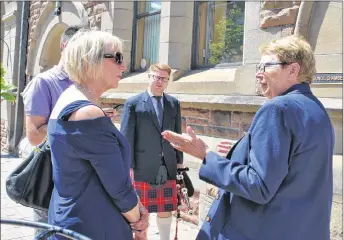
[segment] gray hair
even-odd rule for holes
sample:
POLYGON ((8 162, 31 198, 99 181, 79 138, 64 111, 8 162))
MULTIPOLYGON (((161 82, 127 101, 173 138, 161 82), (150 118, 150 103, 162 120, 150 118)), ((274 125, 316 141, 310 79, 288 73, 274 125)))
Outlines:
POLYGON ((103 73, 103 55, 107 53, 122 52, 123 45, 121 40, 117 37, 107 32, 91 30, 89 31, 80 31, 75 34, 68 43, 62 54, 64 68, 67 73, 72 81, 81 84, 86 81, 90 80, 94 80, 100 78, 103 73))

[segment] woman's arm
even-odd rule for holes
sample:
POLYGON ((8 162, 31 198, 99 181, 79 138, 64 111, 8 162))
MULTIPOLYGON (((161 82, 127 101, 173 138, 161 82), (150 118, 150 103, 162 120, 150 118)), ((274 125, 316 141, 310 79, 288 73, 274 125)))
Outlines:
POLYGON ((122 215, 131 223, 135 223, 139 221, 140 219, 139 205, 140 203, 139 200, 135 207, 131 210, 127 211, 129 212, 125 212, 123 213, 122 211, 122 215))
MULTIPOLYGON (((129 171, 126 171, 121 153, 120 147, 116 137, 110 132, 107 134, 105 130, 107 126, 104 126, 104 131, 100 132, 93 132, 89 134, 75 135, 76 139, 71 147, 79 153, 83 159, 88 160, 95 170, 104 188, 111 198, 113 202, 118 208, 127 220, 132 223, 136 222, 140 219, 139 204, 138 198, 136 192, 133 187, 129 174, 129 171)), ((74 112, 69 119, 69 121, 77 121, 91 119, 95 119, 100 117, 104 117, 104 114, 97 106, 89 105, 74 112)))

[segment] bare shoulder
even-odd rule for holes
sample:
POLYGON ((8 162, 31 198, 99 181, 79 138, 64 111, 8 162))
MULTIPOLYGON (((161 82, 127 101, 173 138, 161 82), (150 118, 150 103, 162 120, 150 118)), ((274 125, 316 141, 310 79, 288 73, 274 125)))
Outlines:
POLYGON ((89 105, 79 109, 74 112, 73 113, 69 119, 69 121, 76 121, 93 119, 105 116, 103 111, 98 107, 94 105, 89 105))

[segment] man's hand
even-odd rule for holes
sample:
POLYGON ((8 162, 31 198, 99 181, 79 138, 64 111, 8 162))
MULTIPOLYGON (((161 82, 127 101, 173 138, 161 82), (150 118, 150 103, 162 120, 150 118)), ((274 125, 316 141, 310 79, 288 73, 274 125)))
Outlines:
POLYGON ((115 109, 111 108, 104 108, 102 109, 108 117, 112 119, 116 117, 117 115, 117 111, 115 109))
POLYGON ((169 141, 172 146, 176 149, 180 151, 184 152, 202 160, 204 159, 207 153, 208 146, 204 142, 204 141, 197 137, 194 132, 190 126, 188 126, 186 130, 188 134, 178 134, 171 131, 164 131, 162 134, 165 140, 169 141))
POLYGON ((217 146, 219 155, 220 154, 221 155, 227 156, 227 155, 233 146, 233 142, 227 140, 223 140, 225 141, 221 141, 217 146))
POLYGON ((149 224, 149 214, 147 210, 142 204, 140 201, 139 204, 140 217, 139 221, 135 223, 131 223, 131 226, 135 234, 135 239, 146 239, 147 235, 146 229, 147 231, 149 224))
POLYGON ((133 168, 130 168, 130 177, 133 182, 134 180, 134 173, 133 168))
POLYGON ((185 168, 186 167, 182 164, 177 164, 177 169, 181 168, 185 168))

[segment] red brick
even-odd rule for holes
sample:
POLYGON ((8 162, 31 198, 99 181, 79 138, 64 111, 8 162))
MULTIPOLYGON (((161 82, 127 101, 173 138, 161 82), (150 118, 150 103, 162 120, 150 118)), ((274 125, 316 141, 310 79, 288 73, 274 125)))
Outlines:
POLYGON ((186 119, 186 125, 193 124, 204 126, 208 126, 209 125, 209 121, 208 119, 204 119, 198 118, 189 117, 187 118, 186 119))
POLYGON ((181 120, 182 132, 184 132, 185 134, 186 130, 186 121, 185 117, 181 117, 181 120))
POLYGON ((189 126, 194 130, 195 134, 206 135, 205 132, 205 128, 204 126, 194 125, 187 125, 189 126))
POLYGON ((231 124, 231 128, 235 129, 239 129, 240 127, 240 123, 236 122, 232 122, 231 124))
POLYGON ((242 112, 232 112, 231 117, 232 123, 235 122, 241 123, 239 122, 241 122, 241 118, 242 112))
POLYGON ((183 108, 181 111, 181 115, 185 117, 194 117, 206 119, 209 119, 209 110, 203 109, 186 108, 183 108))
POLYGON ((252 113, 243 112, 241 116, 241 122, 245 123, 249 124, 247 123, 252 123, 252 121, 254 117, 254 115, 256 114, 252 113))
POLYGON ((236 129, 221 127, 215 127, 211 126, 206 128, 206 135, 208 136, 215 137, 226 138, 237 139, 239 136, 239 131, 240 130, 236 129))
POLYGON ((214 126, 222 126, 229 127, 230 125, 230 121, 231 117, 230 116, 230 112, 225 111, 221 111, 213 110, 214 111, 210 111, 210 124, 214 126))

